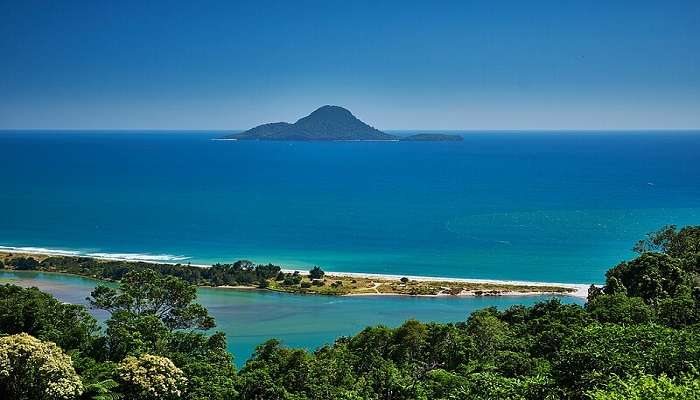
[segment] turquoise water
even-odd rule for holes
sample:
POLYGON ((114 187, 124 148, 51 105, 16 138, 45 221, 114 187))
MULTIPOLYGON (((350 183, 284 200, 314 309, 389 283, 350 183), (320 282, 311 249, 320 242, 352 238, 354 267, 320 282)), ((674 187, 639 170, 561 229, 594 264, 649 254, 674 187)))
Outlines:
POLYGON ((321 143, 211 141, 221 133, 174 132, 24 132, 0 131, 2 186, 0 190, 0 245, 74 249, 86 252, 164 254, 198 264, 247 258, 259 262, 276 262, 300 268, 318 264, 326 270, 581 283, 602 282, 605 269, 630 256, 631 245, 645 233, 667 223, 700 224, 700 132, 513 132, 467 133, 462 143, 343 142, 321 143))
MULTIPOLYGON (((176 132, 20 132, 0 131, 2 185, 0 189, 0 246, 29 246, 95 253, 137 253, 167 260, 201 263, 245 258, 303 268, 318 264, 326 270, 581 283, 601 282, 606 269, 631 255, 630 248, 643 234, 667 223, 700 224, 700 132, 468 133, 462 143, 357 142, 353 143, 226 142, 209 140, 218 133, 176 132)), ((539 301, 545 297, 453 298, 361 297, 340 298, 201 288, 200 299, 217 318, 239 363, 249 356, 255 345, 270 337, 281 337, 288 345, 313 348, 373 324, 397 325, 409 317, 429 321, 461 321, 474 309, 539 301)), ((51 274, 2 272, 0 280, 41 287, 67 302, 82 304, 96 282, 85 278, 51 274)))
MULTIPOLYGON (((217 328, 227 333, 229 349, 234 355, 239 367, 252 353, 255 346, 270 338, 280 338, 286 345, 311 349, 332 341, 339 336, 355 334, 367 325, 384 324, 390 326, 397 326, 410 317, 425 321, 453 322, 465 320, 472 311, 489 306, 505 308, 515 304, 529 304, 548 298, 543 296, 463 298, 415 298, 399 296, 385 297, 335 297, 285 294, 261 291, 246 291, 201 288, 198 301, 207 307, 217 320, 217 328)), ((34 286, 51 293, 64 302, 87 305, 86 298, 98 281, 76 276, 36 272, 9 272, 0 270, 0 283, 10 282, 23 286, 34 286)), ((93 314, 100 320, 106 319, 107 313, 93 310, 93 314)), ((562 297, 562 301, 582 303, 581 299, 562 297)))

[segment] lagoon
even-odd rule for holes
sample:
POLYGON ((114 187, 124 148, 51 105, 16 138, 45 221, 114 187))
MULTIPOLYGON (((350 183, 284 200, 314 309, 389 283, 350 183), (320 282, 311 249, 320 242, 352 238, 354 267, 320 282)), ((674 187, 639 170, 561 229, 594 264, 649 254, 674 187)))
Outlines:
MULTIPOLYGON (((253 290, 242 290, 198 288, 198 299, 217 320, 217 330, 223 330, 227 335, 229 351, 233 353, 237 364, 241 366, 254 350, 255 346, 268 339, 275 338, 281 339, 285 345, 313 350, 319 346, 332 343, 339 336, 355 334, 368 325, 382 324, 394 327, 399 325, 409 318, 415 318, 422 321, 451 322, 465 321, 470 313, 477 309, 493 306, 503 309, 516 304, 529 304, 551 298, 551 296, 453 297, 432 298, 399 296, 381 297, 297 295, 253 290)), ((87 305, 86 298, 99 281, 83 277, 64 274, 26 271, 0 271, 0 284, 11 283, 26 287, 33 286, 50 293, 63 302, 87 305)), ((562 302, 582 304, 584 299, 565 296, 560 298, 562 302)), ((90 310, 102 322, 107 316, 106 312, 99 310, 90 310)))

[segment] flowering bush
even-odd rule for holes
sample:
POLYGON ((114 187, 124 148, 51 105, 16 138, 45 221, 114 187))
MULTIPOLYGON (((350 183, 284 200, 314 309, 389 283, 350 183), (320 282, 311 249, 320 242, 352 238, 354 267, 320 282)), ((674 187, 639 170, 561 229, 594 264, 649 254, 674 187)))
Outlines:
POLYGON ((63 400, 74 399, 82 393, 83 387, 80 377, 76 373, 71 362, 71 358, 52 342, 43 342, 25 333, 21 333, 0 338, 0 398, 11 400, 38 399, 55 400, 63 400))
POLYGON ((132 356, 128 356, 121 361, 117 368, 118 375, 123 382, 126 390, 136 398, 153 398, 170 399, 179 398, 182 390, 186 384, 187 380, 180 369, 176 367, 169 358, 147 354, 143 354, 136 357, 132 356))

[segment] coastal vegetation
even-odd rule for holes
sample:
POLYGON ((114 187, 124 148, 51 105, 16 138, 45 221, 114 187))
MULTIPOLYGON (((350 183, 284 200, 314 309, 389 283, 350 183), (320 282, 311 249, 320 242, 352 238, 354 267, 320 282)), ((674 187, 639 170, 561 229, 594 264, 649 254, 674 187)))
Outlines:
POLYGON ((193 285, 230 288, 254 288, 293 293, 328 295, 370 295, 389 294, 412 295, 470 295, 483 296, 524 293, 567 294, 573 292, 572 288, 553 285, 540 285, 455 281, 439 281, 392 278, 379 276, 373 277, 358 275, 337 275, 327 274, 320 268, 315 266, 306 273, 284 270, 279 266, 271 264, 258 264, 245 260, 240 260, 230 264, 215 264, 210 267, 188 265, 108 260, 87 257, 5 253, 0 252, 0 260, 7 269, 22 270, 32 270, 74 274, 109 281, 120 281, 128 271, 150 270, 166 276, 176 277, 193 285))
MULTIPOLYGON (((365 399, 387 400, 420 399, 585 399, 606 400, 629 399, 700 399, 700 225, 678 229, 672 225, 650 235, 635 247, 639 255, 608 270, 604 287, 590 287, 587 305, 563 304, 555 298, 529 307, 515 306, 502 310, 487 307, 453 323, 423 323, 412 319, 397 327, 373 326, 312 351, 288 348, 275 339, 263 342, 240 370, 235 371, 223 332, 213 332, 216 322, 196 300, 196 287, 192 282, 148 268, 123 271, 118 287, 98 285, 90 296, 91 306, 109 311, 109 316, 102 328, 82 306, 64 304, 38 289, 4 285, 0 290, 0 398, 12 400, 29 399, 238 399, 242 400, 365 399)), ((296 282, 300 274, 282 274, 281 278, 296 282)))

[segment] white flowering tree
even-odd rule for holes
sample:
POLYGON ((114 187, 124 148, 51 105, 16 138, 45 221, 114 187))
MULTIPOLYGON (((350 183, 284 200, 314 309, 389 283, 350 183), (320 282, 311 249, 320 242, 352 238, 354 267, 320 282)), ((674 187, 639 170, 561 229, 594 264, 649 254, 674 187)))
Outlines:
POLYGON ((117 370, 119 377, 122 382, 122 386, 129 395, 129 399, 151 399, 155 398, 162 399, 175 399, 180 398, 187 381, 182 371, 174 365, 170 358, 146 354, 142 354, 137 357, 132 356, 128 356, 118 365, 117 370))
POLYGON ((43 342, 25 333, 21 333, 0 338, 0 398, 10 400, 32 400, 36 399, 55 400, 65 400, 74 399, 82 394, 83 386, 80 378, 76 373, 71 362, 71 358, 52 342, 43 342))

